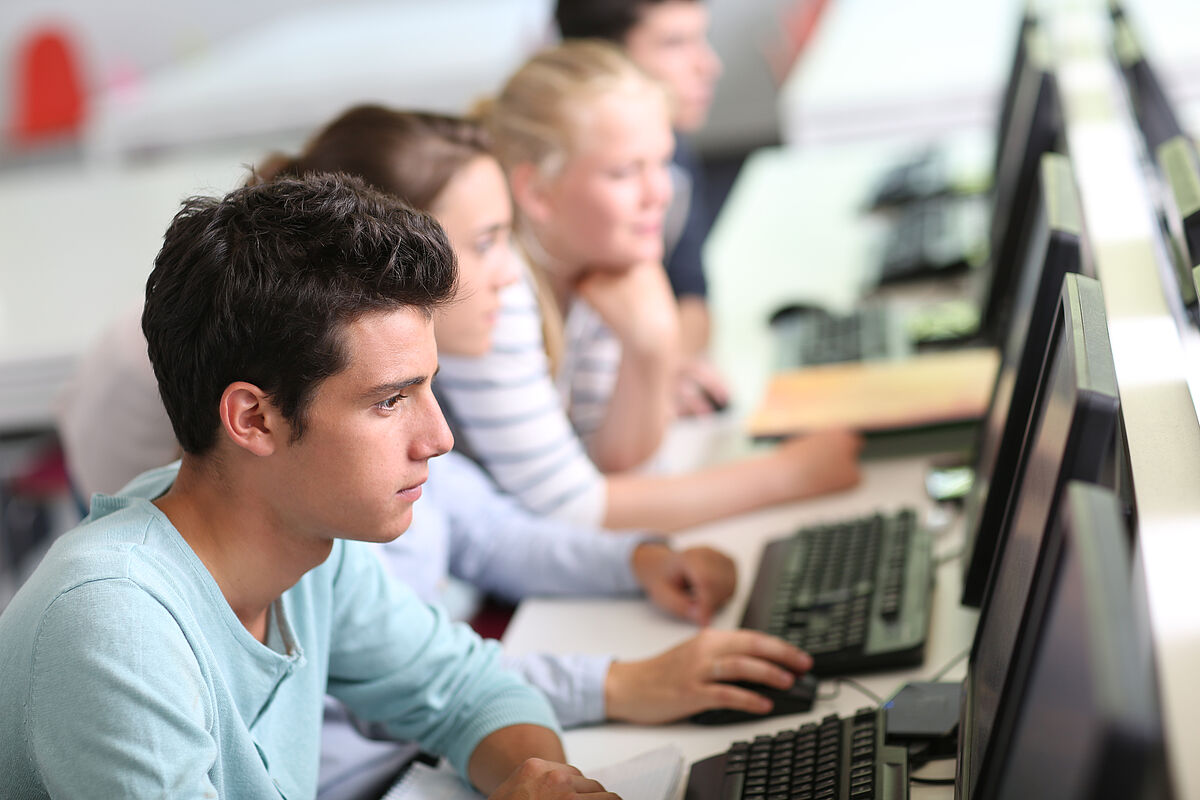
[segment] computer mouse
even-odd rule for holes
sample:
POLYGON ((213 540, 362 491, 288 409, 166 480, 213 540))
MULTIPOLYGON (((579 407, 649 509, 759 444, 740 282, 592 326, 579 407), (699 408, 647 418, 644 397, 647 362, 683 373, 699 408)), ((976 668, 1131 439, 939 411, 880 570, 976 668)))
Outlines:
POLYGON ((813 304, 796 302, 783 305, 779 307, 768 316, 768 324, 772 326, 789 323, 801 317, 815 315, 825 315, 829 313, 823 308, 813 304))
POLYGON ((703 725, 722 725, 748 721, 786 714, 802 713, 810 710, 814 702, 818 683, 816 676, 811 673, 798 676, 790 689, 780 689, 766 685, 748 682, 731 682, 736 686, 749 689, 770 699, 774 704, 773 709, 765 714, 761 714, 731 709, 714 709, 697 713, 690 718, 692 722, 703 725))

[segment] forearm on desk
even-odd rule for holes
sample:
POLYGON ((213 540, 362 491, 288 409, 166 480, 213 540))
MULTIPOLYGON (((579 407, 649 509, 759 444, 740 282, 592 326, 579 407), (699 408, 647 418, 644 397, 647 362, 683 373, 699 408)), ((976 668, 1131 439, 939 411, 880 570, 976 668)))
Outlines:
POLYGON ((710 318, 706 300, 702 295, 686 295, 679 298, 679 308, 681 343, 681 351, 685 357, 692 357, 706 353, 710 340, 710 318))
POLYGON ((489 795, 529 758, 539 758, 549 761, 565 763, 566 759, 561 741, 556 733, 550 729, 535 725, 522 724, 505 727, 495 731, 484 738, 474 750, 469 761, 468 772, 471 783, 485 795, 489 795))
POLYGON ((660 445, 673 416, 673 389, 679 361, 673 345, 657 352, 635 353, 627 350, 623 353, 615 385, 601 424, 588 438, 588 450, 595 464, 603 472, 618 472, 636 467, 646 461, 660 445))
POLYGON ((788 485, 788 474, 772 453, 763 456, 727 463, 680 475, 658 476, 634 474, 610 475, 607 479, 608 501, 604 525, 611 528, 638 528, 668 533, 784 501, 795 495, 795 490, 788 485))

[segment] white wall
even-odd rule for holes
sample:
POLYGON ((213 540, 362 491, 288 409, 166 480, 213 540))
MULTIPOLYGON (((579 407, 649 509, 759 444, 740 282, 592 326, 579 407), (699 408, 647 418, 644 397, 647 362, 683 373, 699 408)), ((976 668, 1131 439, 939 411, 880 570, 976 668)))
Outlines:
MULTIPOLYGON (((86 86, 90 91, 121 84, 135 91, 145 76, 157 68, 207 53, 227 39, 302 11, 334 4, 338 0, 171 0, 165 3, 142 0, 8 0, 0 3, 0 64, 4 64, 4 79, 0 84, 0 131, 9 128, 12 123, 14 64, 20 42, 42 23, 61 26, 74 41, 79 51, 86 86)), ((725 74, 717 90, 710 124, 697 140, 703 149, 726 149, 775 140, 778 130, 775 108, 775 88, 763 52, 768 43, 779 39, 778 18, 789 0, 708 0, 713 20, 712 40, 725 65, 725 74)), ((528 18, 549 20, 553 0, 517 0, 528 18)), ((392 0, 393 4, 411 5, 429 14, 431 0, 392 0)), ((456 0, 432 0, 439 4, 450 4, 456 0)))

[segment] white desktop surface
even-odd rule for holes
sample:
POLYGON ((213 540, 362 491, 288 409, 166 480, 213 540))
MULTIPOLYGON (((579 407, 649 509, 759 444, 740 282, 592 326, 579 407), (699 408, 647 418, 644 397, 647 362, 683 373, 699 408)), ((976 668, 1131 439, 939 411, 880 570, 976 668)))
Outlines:
POLYGON ((1015 46, 1017 27, 1022 9, 1021 0, 911 0, 902 4, 880 0, 839 0, 828 7, 807 50, 796 60, 777 97, 784 142, 794 145, 824 143, 905 133, 936 135, 955 128, 988 125, 994 117, 1015 46))
MULTIPOLYGON (((713 628, 737 628, 766 541, 788 535, 800 525, 867 514, 882 508, 929 507, 922 480, 929 457, 869 461, 865 466, 863 482, 852 491, 750 514, 698 528, 673 539, 678 547, 709 545, 718 547, 736 559, 740 582, 732 600, 714 619, 713 628)), ((602 599, 527 599, 520 604, 502 639, 506 652, 517 654, 535 652, 613 654, 618 658, 634 659, 652 656, 696 634, 697 626, 667 617, 640 598, 602 599)), ((836 699, 825 700, 837 682, 828 680, 821 683, 817 702, 808 714, 782 716, 728 726, 701 726, 688 723, 660 726, 610 724, 567 731, 564 739, 569 759, 583 769, 605 765, 670 742, 677 743, 689 763, 725 750, 731 742, 813 721, 831 713, 847 714, 874 703, 849 685, 842 685, 836 699)), ((910 680, 926 680, 970 646, 978 613, 958 605, 961 564, 956 558, 940 565, 933 600, 933 614, 924 664, 921 668, 855 676, 859 682, 884 698, 910 680)), ((956 521, 935 537, 935 554, 955 553, 961 544, 961 524, 956 521)), ((948 680, 960 679, 965 672, 965 659, 948 672, 948 680)))

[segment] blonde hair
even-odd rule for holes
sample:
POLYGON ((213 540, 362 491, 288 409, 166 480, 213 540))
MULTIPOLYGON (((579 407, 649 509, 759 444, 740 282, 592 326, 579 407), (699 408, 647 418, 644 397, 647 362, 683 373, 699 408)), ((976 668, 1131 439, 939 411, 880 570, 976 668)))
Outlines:
MULTIPOLYGON (((572 40, 534 55, 509 78, 496 97, 478 103, 471 114, 487 130, 494 155, 507 172, 519 164, 532 164, 542 175, 556 175, 576 148, 586 106, 600 97, 619 92, 649 91, 659 95, 669 113, 669 96, 663 86, 640 69, 614 44, 600 40, 572 40)), ((532 250, 539 249, 519 227, 518 233, 535 282, 537 300, 541 310, 544 341, 552 372, 556 372, 565 349, 563 311, 558 305, 543 269, 539 266, 532 250)))
POLYGON ((506 169, 522 163, 533 163, 543 174, 553 174, 560 169, 573 149, 580 124, 579 115, 582 107, 599 97, 613 92, 647 90, 660 94, 665 104, 668 96, 664 88, 632 62, 616 45, 600 40, 572 40, 536 54, 512 75, 495 98, 478 106, 475 113, 489 133, 495 155, 506 169))

